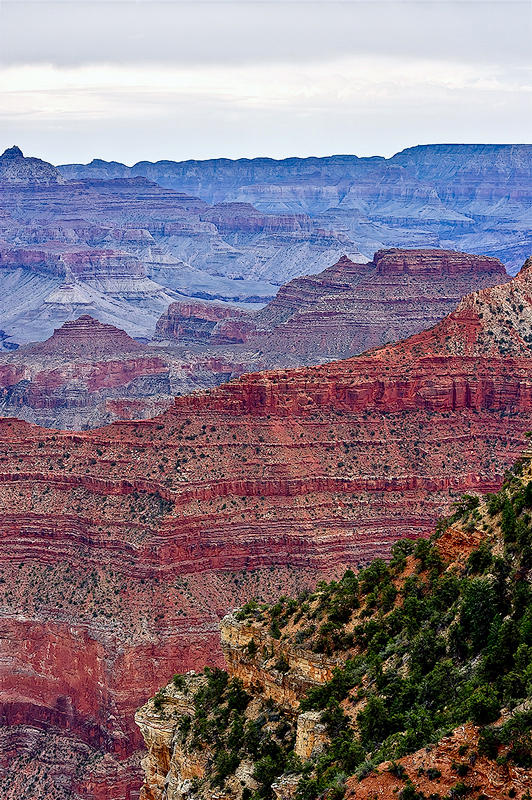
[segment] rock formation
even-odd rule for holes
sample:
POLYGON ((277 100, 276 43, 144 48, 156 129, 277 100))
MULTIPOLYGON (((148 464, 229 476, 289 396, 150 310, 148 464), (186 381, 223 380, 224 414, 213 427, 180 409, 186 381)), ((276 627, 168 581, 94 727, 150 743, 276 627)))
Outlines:
MULTIPOLYGON (((142 175, 166 187, 196 195, 211 204, 246 203, 266 214, 307 214, 317 228, 344 233, 369 258, 378 247, 440 247, 494 255, 515 272, 529 254, 531 245, 528 215, 531 200, 532 170, 532 145, 458 144, 433 144, 408 148, 388 159, 378 157, 358 158, 349 154, 322 158, 289 158, 278 161, 267 158, 229 160, 141 162, 130 168, 116 162, 96 160, 86 165, 72 164, 59 167, 62 174, 71 179, 142 175)), ((285 273, 281 283, 290 277, 285 273)))
POLYGON ((212 206, 197 197, 167 189, 141 176, 65 180, 55 167, 37 159, 25 158, 17 147, 9 149, 0 159, 0 285, 3 289, 0 311, 4 329, 18 344, 48 337, 59 324, 84 312, 122 328, 134 336, 151 336, 157 319, 172 301, 187 297, 261 303, 275 295, 276 286, 296 274, 325 266, 347 251, 354 259, 366 260, 347 235, 315 227, 306 214, 264 214, 248 204, 223 204, 212 206))
POLYGON ((37 158, 25 158, 20 148, 14 146, 5 150, 0 157, 0 184, 29 187, 46 185, 61 184, 65 182, 60 172, 49 163, 37 158))
POLYGON ((175 341, 182 343, 196 343, 213 345, 242 344, 256 328, 251 315, 236 308, 225 305, 193 301, 179 301, 171 304, 168 309, 157 322, 155 333, 155 339, 175 341))
POLYGON ((315 364, 336 358, 345 358, 370 348, 403 338, 433 325, 453 310, 462 296, 478 288, 502 283, 508 280, 504 267, 497 259, 443 250, 408 250, 391 249, 378 251, 367 265, 355 264, 345 257, 318 275, 296 278, 281 289, 271 302, 253 317, 259 331, 256 336, 248 336, 248 346, 258 348, 269 366, 315 364))
POLYGON ((159 413, 170 404, 170 396, 218 385, 243 373, 271 367, 314 364, 350 356, 364 350, 408 335, 438 321, 456 305, 461 295, 479 287, 494 285, 509 280, 502 264, 494 259, 447 251, 380 250, 369 264, 357 264, 345 256, 322 273, 295 279, 280 289, 276 297, 256 315, 230 304, 189 299, 172 302, 157 322, 153 345, 143 349, 144 366, 150 356, 153 374, 132 365, 131 352, 140 348, 130 336, 112 326, 126 309, 128 318, 134 313, 130 303, 146 296, 153 305, 156 294, 138 259, 118 251, 66 249, 62 251, 30 249, 0 250, 0 262, 6 269, 20 262, 33 271, 41 269, 63 276, 63 283, 48 295, 37 318, 26 317, 26 328, 68 318, 46 343, 0 353, 0 387, 4 393, 0 405, 5 415, 14 415, 31 422, 54 427, 81 428, 94 427, 119 418, 145 418, 159 413), (117 376, 111 394, 101 395, 102 385, 82 375, 101 373, 101 354, 117 376), (79 323, 91 313, 109 324, 99 326, 92 353, 90 346, 90 327, 79 323), (115 299, 119 293, 129 299, 117 309, 115 299), (77 335, 83 333, 81 351, 76 350, 77 335), (103 338, 103 331, 112 329, 116 332, 103 338), (72 358, 83 361, 73 369, 72 358))
POLYGON ((429 331, 352 359, 321 366, 248 375, 209 392, 177 398, 172 408, 153 420, 118 423, 83 434, 47 431, 17 420, 0 421, 0 527, 3 580, 1 584, 3 657, 1 667, 3 736, 8 736, 19 756, 4 765, 5 797, 41 797, 39 778, 21 793, 19 775, 28 767, 22 756, 40 743, 39 763, 55 764, 65 749, 77 753, 67 788, 54 784, 54 796, 112 799, 132 777, 130 758, 141 742, 133 721, 134 710, 173 672, 219 662, 218 621, 228 610, 254 596, 267 600, 295 594, 320 576, 328 577, 387 553, 397 537, 419 537, 430 532, 435 518, 462 494, 494 490, 522 448, 532 405, 532 380, 530 351, 532 264, 528 263, 513 281, 466 296, 456 311, 429 331))
POLYGON ((156 339, 181 342, 200 341, 211 346, 244 343, 239 352, 241 361, 248 359, 248 371, 261 365, 271 367, 319 364, 337 358, 346 358, 370 348, 403 338, 433 325, 454 309, 461 297, 478 288, 504 283, 509 280, 503 265, 497 259, 452 251, 391 249, 378 251, 371 262, 365 264, 355 263, 345 256, 319 274, 296 278, 280 288, 275 298, 256 314, 251 314, 204 303, 173 303, 157 323, 156 339))
POLYGON ((24 346, 6 354, 0 366, 0 408, 4 416, 16 415, 23 419, 52 427, 84 429, 124 416, 129 416, 128 409, 121 409, 118 415, 111 401, 125 397, 135 404, 135 417, 155 416, 171 404, 170 371, 168 363, 145 345, 139 343, 114 326, 100 323, 88 315, 83 315, 76 320, 67 322, 45 342, 24 346))
POLYGON ((179 674, 135 715, 148 751, 142 761, 145 777, 140 800, 181 800, 190 796, 208 800, 221 796, 241 800, 253 794, 258 800, 345 795, 356 800, 462 797, 477 793, 498 800, 510 797, 527 798, 532 779, 532 688, 530 681, 531 558, 529 512, 532 505, 531 450, 507 477, 501 492, 483 498, 464 496, 449 519, 440 521, 430 540, 397 542, 389 565, 378 559, 356 575, 349 569, 338 582, 320 582, 315 590, 290 599, 283 595, 270 607, 253 600, 221 620, 221 640, 227 671, 179 674))

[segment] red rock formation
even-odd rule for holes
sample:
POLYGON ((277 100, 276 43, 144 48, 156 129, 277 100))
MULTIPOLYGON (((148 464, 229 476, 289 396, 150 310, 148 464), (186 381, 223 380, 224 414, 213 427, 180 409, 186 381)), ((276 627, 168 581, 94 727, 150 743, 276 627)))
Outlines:
POLYGON ((441 250, 405 250, 393 249, 377 251, 372 262, 364 265, 354 263, 345 257, 318 275, 297 278, 280 289, 275 299, 254 316, 257 327, 267 329, 249 338, 248 344, 258 348, 269 366, 323 363, 332 358, 344 358, 390 341, 401 339, 435 324, 455 307, 461 297, 475 289, 502 283, 509 279, 504 267, 497 259, 441 250))
POLYGON ((257 350, 262 363, 270 367, 318 364, 334 358, 345 358, 370 348, 405 337, 436 323, 453 309, 463 295, 477 288, 499 284, 509 280, 503 265, 496 259, 442 250, 405 250, 393 249, 376 252, 373 262, 365 264, 355 263, 346 256, 319 274, 296 278, 280 288, 275 298, 254 316, 216 305, 182 302, 173 304, 157 323, 156 338, 184 342, 202 342, 213 346, 246 342, 246 350, 240 351, 240 359, 248 357, 248 369, 256 369, 257 350))
POLYGON ((124 278, 130 280, 147 276, 145 268, 141 261, 127 253, 111 249, 77 248, 60 243, 48 242, 45 247, 26 247, 4 248, 0 250, 0 269, 15 269, 20 268, 41 271, 61 277, 70 274, 78 279, 87 280, 98 278, 124 278))
POLYGON ((530 770, 515 764, 509 759, 507 764, 501 757, 500 762, 478 755, 479 728, 469 723, 459 727, 439 741, 437 745, 429 746, 398 760, 405 772, 399 779, 391 768, 393 762, 389 761, 379 766, 377 770, 361 781, 353 777, 348 780, 346 796, 349 800, 373 800, 378 797, 391 798, 399 796, 407 781, 426 797, 437 794, 441 797, 452 797, 457 785, 464 782, 459 779, 457 770, 460 763, 467 764, 467 787, 476 787, 491 800, 505 800, 509 797, 526 798, 526 791, 530 786, 530 770))
MULTIPOLYGON (((5 583, 1 584, 3 657, 0 672, 3 720, 26 737, 29 726, 60 731, 94 753, 103 749, 118 764, 139 744, 132 711, 175 671, 219 660, 217 622, 220 614, 251 595, 271 597, 382 554, 398 536, 419 536, 429 531, 435 518, 462 492, 493 490, 522 448, 532 409, 532 364, 528 340, 532 317, 532 263, 513 282, 468 296, 454 313, 428 332, 350 360, 322 366, 249 375, 205 394, 177 398, 173 407, 155 420, 117 423, 88 433, 49 432, 15 420, 0 423, 0 553, 5 583)), ((75 790, 84 797, 115 798, 111 779, 86 768, 93 787, 75 790)))
POLYGON ((0 363, 0 407, 5 414, 14 413, 31 421, 37 421, 53 426, 82 428, 117 418, 116 411, 121 410, 106 402, 112 398, 125 396, 136 401, 136 417, 151 416, 167 408, 171 401, 169 367, 168 362, 147 346, 139 343, 114 326, 101 323, 86 314, 76 320, 68 321, 44 342, 26 346, 0 356, 5 363, 0 363))
POLYGON ((182 343, 208 343, 213 345, 243 343, 255 329, 251 315, 237 308, 219 304, 211 304, 199 301, 180 301, 170 305, 168 309, 157 322, 155 334, 155 338, 161 340, 176 340, 182 343))
POLYGON ((56 329, 51 337, 43 342, 27 346, 22 351, 36 355, 54 355, 67 359, 71 359, 81 355, 85 357, 108 354, 146 352, 147 348, 129 336, 123 331, 111 325, 102 323, 88 315, 83 315, 75 320, 65 322, 60 328, 56 329))

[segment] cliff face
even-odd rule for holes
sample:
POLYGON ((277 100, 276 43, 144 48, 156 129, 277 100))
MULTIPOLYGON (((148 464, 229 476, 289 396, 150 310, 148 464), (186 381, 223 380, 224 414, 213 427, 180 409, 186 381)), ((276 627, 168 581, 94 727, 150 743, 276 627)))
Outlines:
POLYGON ((496 259, 449 251, 389 249, 377 252, 372 262, 365 264, 355 263, 346 256, 319 274, 296 278, 280 288, 275 298, 257 313, 250 315, 238 310, 205 303, 173 303, 157 323, 156 338, 173 342, 196 342, 211 346, 245 343, 245 347, 230 351, 229 355, 245 363, 249 372, 258 368, 317 364, 336 358, 345 358, 376 346, 403 338, 436 323, 455 308, 462 296, 476 289, 503 283, 509 280, 503 265, 496 259))
MULTIPOLYGON (((220 307, 198 303, 172 305, 167 315, 166 330, 176 323, 176 305, 180 305, 180 330, 187 343, 167 346, 152 346, 140 343, 112 325, 101 323, 87 314, 62 324, 47 341, 0 351, 0 409, 5 416, 12 416, 49 427, 81 430, 98 426, 119 419, 140 419, 154 417, 172 405, 175 395, 214 386, 242 373, 254 354, 246 349, 236 350, 205 347, 203 340, 224 340, 229 343, 245 336, 247 320, 245 313, 221 307, 222 320, 218 323, 212 320, 220 307)), ((254 363, 260 364, 255 354, 254 363)))
POLYGON ((140 162, 132 167, 96 160, 86 165, 63 165, 59 170, 70 179, 142 175, 174 190, 195 194, 211 204, 252 204, 257 210, 270 215, 309 215, 314 226, 348 236, 368 258, 379 247, 441 247, 489 254, 499 258, 515 272, 530 253, 529 221, 532 151, 530 145, 434 144, 409 148, 387 159, 377 157, 363 158, 348 155, 323 158, 291 158, 278 161, 266 158, 230 160, 140 162))
POLYGON ((0 157, 0 184, 30 186, 41 185, 60 184, 65 182, 59 171, 49 163, 37 158, 24 158, 22 151, 16 145, 5 150, 0 157))
POLYGON ((482 500, 466 495, 448 520, 441 520, 430 541, 398 541, 389 565, 378 559, 356 575, 349 569, 339 581, 321 582, 312 594, 307 592, 292 600, 282 595, 272 607, 251 601, 221 621, 221 638, 227 671, 179 674, 135 715, 145 741, 143 800, 182 800, 193 797, 208 800, 221 796, 237 800, 254 795, 258 800, 332 796, 366 800, 398 796, 400 800, 467 796, 479 791, 494 800, 510 797, 526 798, 532 778, 532 684, 530 680, 531 561, 529 511, 532 506, 532 473, 529 451, 507 477, 503 490, 482 500))
POLYGON ((190 301, 181 301, 170 305, 168 309, 157 322, 155 333, 155 338, 161 340, 176 340, 181 343, 195 343, 215 345, 224 345, 244 342, 255 329, 252 315, 233 307, 190 301))
POLYGON ((319 575, 330 576, 389 552, 391 543, 403 536, 414 538, 430 532, 434 520, 463 492, 482 492, 496 488, 521 448, 530 423, 532 388, 529 344, 530 267, 510 283, 468 296, 457 311, 430 331, 360 357, 316 367, 249 375, 210 392, 176 399, 173 407, 155 420, 117 423, 88 433, 46 431, 13 419, 0 422, 0 519, 4 653, 0 673, 4 687, 2 716, 26 743, 31 725, 64 733, 90 751, 107 753, 107 778, 90 773, 91 788, 75 789, 82 796, 113 797, 111 776, 140 743, 132 722, 133 710, 174 670, 221 662, 217 622, 229 609, 255 595, 266 600, 297 593, 319 575), (522 327, 507 322, 513 304, 524 302, 522 327))
POLYGON ((323 272, 293 280, 281 288, 272 302, 255 314, 227 304, 189 299, 171 303, 156 323, 153 347, 145 348, 111 324, 93 323, 99 330, 94 334, 80 322, 89 318, 89 310, 112 322, 116 316, 116 292, 126 295, 129 308, 141 298, 143 304, 161 303, 165 299, 143 273, 140 260, 108 250, 65 251, 62 244, 60 251, 32 249, 0 251, 6 269, 20 263, 35 271, 43 269, 63 277, 63 284, 49 295, 44 305, 47 322, 55 316, 72 316, 76 310, 84 311, 77 320, 68 320, 44 343, 0 354, 0 387, 4 389, 2 403, 3 413, 52 427, 85 429, 114 420, 151 417, 168 407, 171 396, 217 385, 246 372, 281 366, 314 364, 352 355, 368 347, 399 339, 436 322, 455 306, 461 296, 475 288, 500 284, 510 279, 498 260, 450 251, 380 250, 371 263, 358 264, 345 256, 323 272), (110 316, 103 315, 100 301, 105 303, 110 316), (131 276, 126 275, 131 260, 131 276))
POLYGON ((259 347, 269 366, 321 363, 332 358, 345 358, 371 348, 406 337, 433 325, 452 311, 463 295, 484 287, 504 283, 508 278, 503 265, 496 259, 443 250, 409 250, 389 249, 376 252, 372 261, 365 265, 355 264, 345 257, 320 274, 295 279, 280 289, 276 297, 255 316, 256 325, 267 329, 247 338, 249 346, 259 347))
POLYGON ((345 252, 364 261, 353 241, 341 232, 317 228, 305 214, 266 214, 245 203, 211 205, 187 193, 178 193, 138 176, 65 180, 52 164, 24 157, 16 147, 0 157, 0 284, 3 289, 0 307, 3 329, 18 344, 46 338, 62 323, 86 312, 135 336, 152 336, 157 320, 172 302, 185 297, 261 303, 275 295, 276 286, 296 274, 325 266, 345 252))

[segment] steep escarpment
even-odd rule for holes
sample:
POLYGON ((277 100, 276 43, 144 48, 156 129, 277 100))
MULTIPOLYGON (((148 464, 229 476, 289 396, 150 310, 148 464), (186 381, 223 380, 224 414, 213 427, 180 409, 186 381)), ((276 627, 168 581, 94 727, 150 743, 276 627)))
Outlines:
MULTIPOLYGON (((28 269, 62 273, 64 282, 47 297, 42 311, 47 325, 54 316, 68 319, 46 342, 0 355, 0 386, 4 387, 3 412, 50 427, 69 428, 95 427, 118 418, 153 417, 169 405, 171 396, 215 386, 241 374, 272 367, 310 365, 352 355, 365 348, 400 339, 438 321, 472 288, 499 285, 509 280, 502 264, 495 259, 448 251, 380 250, 369 264, 358 264, 345 256, 321 273, 298 278, 281 287, 275 299, 255 315, 233 305, 186 298, 170 304, 157 322, 153 339, 148 349, 111 324, 123 311, 123 301, 117 309, 113 302, 118 293, 128 297, 127 306, 144 296, 146 304, 157 301, 152 282, 143 275, 141 261, 109 250, 42 250, 31 249, 0 251, 0 264, 13 267, 22 252, 28 269), (87 319, 89 310, 103 320, 93 338, 79 321, 87 319), (99 389, 112 384, 112 390, 102 395, 99 389), (133 364, 131 354, 134 349, 139 355, 133 364), (104 354, 107 365, 103 367, 99 354, 104 354), (131 260, 131 276, 125 276, 131 260)), ((44 321, 40 314, 31 325, 44 321)))
POLYGON ((82 797, 113 798, 113 778, 139 746, 140 736, 132 721, 134 710, 178 669, 221 664, 217 622, 226 612, 254 596, 264 601, 297 594, 322 576, 330 578, 379 556, 387 557, 397 538, 428 535, 436 518, 463 494, 495 490, 522 448, 532 405, 531 360, 524 329, 512 337, 507 315, 519 296, 529 304, 521 313, 529 319, 530 267, 513 282, 468 296, 459 309, 429 332, 349 360, 315 367, 248 375, 210 392, 178 398, 170 409, 154 420, 118 423, 83 434, 49 431, 15 420, 0 421, 0 548, 3 655, 0 677, 5 687, 2 712, 10 731, 29 747, 34 727, 79 741, 94 757, 98 770, 87 768, 87 783, 71 790, 82 797), (487 325, 498 333, 489 338, 487 325))
MULTIPOLYGON (((117 419, 141 419, 153 417, 172 405, 175 395, 215 386, 243 373, 252 356, 251 351, 214 350, 201 345, 204 338, 223 338, 228 344, 245 335, 247 316, 237 310, 207 305, 216 313, 221 308, 223 323, 216 325, 203 313, 204 303, 183 303, 180 307, 182 332, 190 331, 187 343, 166 347, 140 343, 113 325, 102 323, 87 314, 66 322, 47 340, 15 348, 7 347, 0 352, 0 409, 4 416, 13 416, 48 427, 79 430, 97 427, 117 419)), ((175 305, 171 306, 166 318, 176 324, 175 305)))
POLYGON ((389 249, 378 251, 367 265, 355 264, 345 257, 320 274, 295 279, 279 290, 276 298, 254 316, 260 332, 248 339, 248 344, 259 347, 269 366, 319 363, 334 358, 344 358, 377 346, 406 337, 433 325, 452 311, 463 295, 478 289, 506 282, 508 277, 503 265, 496 259, 452 251, 389 249))
POLYGON ((187 797, 214 797, 312 800, 322 796, 368 800, 378 797, 418 800, 472 796, 502 800, 508 797, 527 798, 532 780, 532 671, 532 579, 532 471, 529 452, 509 474, 500 492, 480 498, 466 494, 455 506, 451 517, 440 520, 430 540, 395 542, 389 564, 378 558, 357 574, 348 569, 339 581, 324 582, 293 600, 282 595, 272 607, 253 600, 223 619, 220 633, 228 672, 206 669, 201 673, 179 674, 135 715, 146 745, 142 800, 180 800, 187 797))
POLYGON ((343 233, 315 226, 306 215, 263 213, 248 204, 222 204, 212 206, 197 197, 167 189, 141 176, 65 180, 55 167, 37 159, 25 158, 18 148, 10 148, 0 159, 0 284, 3 288, 0 311, 4 330, 18 343, 45 339, 60 323, 86 312, 135 336, 151 336, 158 318, 172 301, 187 297, 224 301, 264 302, 275 294, 276 286, 297 274, 330 264, 344 252, 365 262, 353 241, 343 233))
POLYGON ((252 315, 234 307, 195 301, 182 301, 171 304, 167 310, 156 323, 155 338, 161 340, 173 340, 183 343, 197 343, 213 345, 223 345, 239 343, 243 343, 255 329, 252 315))
POLYGON ((246 345, 230 352, 246 362, 249 370, 262 366, 273 367, 317 364, 336 358, 345 358, 370 348, 403 338, 433 325, 453 310, 461 298, 476 289, 500 284, 510 280, 503 266, 497 259, 450 251, 389 249, 376 252, 372 262, 359 264, 344 256, 321 273, 296 278, 280 288, 275 298, 254 315, 237 310, 206 303, 173 303, 157 323, 156 338, 180 342, 198 341, 213 347, 237 343, 246 345))

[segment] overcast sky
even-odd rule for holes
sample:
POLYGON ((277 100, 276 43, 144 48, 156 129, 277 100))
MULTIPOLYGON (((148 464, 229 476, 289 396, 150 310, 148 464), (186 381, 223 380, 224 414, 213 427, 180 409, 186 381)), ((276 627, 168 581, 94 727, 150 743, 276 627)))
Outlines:
POLYGON ((220 0, 185 2, 178 0, 0 0, 0 151, 16 142, 25 152, 58 163, 85 161, 98 157, 132 163, 139 160, 306 155, 344 153, 390 155, 408 146, 433 142, 530 142, 532 125, 531 59, 532 3, 527 0, 422 0, 360 1, 220 0))

